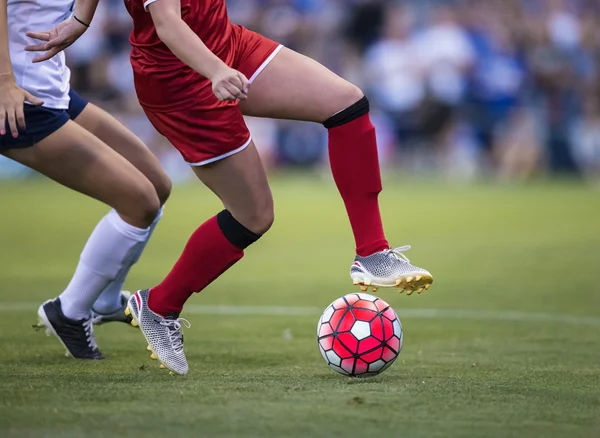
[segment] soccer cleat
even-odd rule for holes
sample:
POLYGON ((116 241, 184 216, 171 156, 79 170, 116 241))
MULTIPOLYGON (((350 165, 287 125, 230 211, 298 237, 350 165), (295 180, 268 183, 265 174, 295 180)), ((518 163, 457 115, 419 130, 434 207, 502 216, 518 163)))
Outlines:
POLYGON ((151 311, 148 306, 148 302, 149 290, 143 290, 136 293, 129 299, 125 313, 132 318, 132 325, 135 324, 139 326, 147 341, 148 345, 147 350, 151 351, 152 353, 160 363, 160 368, 167 368, 175 373, 183 375, 188 374, 188 364, 183 349, 183 337, 182 330, 183 326, 190 327, 190 323, 186 320, 178 317, 178 315, 171 315, 168 317, 164 317, 151 311))
POLYGON ((354 285, 359 285, 361 290, 365 292, 371 287, 375 293, 379 287, 399 287, 401 292, 405 290, 409 296, 416 290, 419 294, 424 290, 427 290, 433 281, 432 275, 426 270, 412 265, 409 259, 402 253, 412 248, 408 245, 399 248, 382 251, 366 257, 356 256, 355 260, 351 267, 350 274, 354 285))
POLYGON ((73 320, 68 318, 63 314, 61 306, 60 299, 56 299, 47 301, 39 307, 38 311, 39 323, 33 327, 38 328, 45 328, 47 335, 55 335, 67 350, 67 356, 80 359, 97 360, 104 359, 98 348, 94 337, 92 316, 81 320, 73 320))
POLYGON ((124 310, 126 309, 128 300, 131 296, 131 293, 127 291, 121 291, 121 307, 115 311, 109 314, 103 314, 96 311, 92 308, 92 320, 94 325, 101 325, 106 323, 115 322, 121 322, 131 324, 132 320, 131 316, 125 315, 124 310))

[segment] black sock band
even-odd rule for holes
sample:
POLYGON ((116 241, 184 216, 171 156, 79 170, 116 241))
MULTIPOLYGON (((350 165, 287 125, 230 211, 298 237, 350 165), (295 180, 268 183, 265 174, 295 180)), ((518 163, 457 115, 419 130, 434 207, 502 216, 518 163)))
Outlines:
POLYGON ((224 210, 217 215, 217 222, 225 237, 235 246, 240 249, 245 249, 260 238, 262 236, 255 233, 245 227, 234 218, 228 210, 224 210))
POLYGON ((370 112, 370 107, 369 102, 366 96, 354 104, 342 111, 336 114, 324 122, 323 124, 325 128, 329 129, 341 126, 346 124, 370 112))

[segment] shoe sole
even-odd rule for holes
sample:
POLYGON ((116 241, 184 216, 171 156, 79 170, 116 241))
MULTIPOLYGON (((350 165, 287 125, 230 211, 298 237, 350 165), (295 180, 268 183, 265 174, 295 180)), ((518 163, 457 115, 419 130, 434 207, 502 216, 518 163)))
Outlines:
POLYGON ((433 277, 429 274, 424 273, 403 275, 398 278, 395 283, 385 283, 382 279, 370 277, 363 274, 358 273, 351 276, 354 285, 359 285, 362 292, 366 292, 371 287, 373 292, 377 292, 378 288, 386 288, 399 287, 399 293, 406 292, 407 295, 412 295, 415 291, 420 295, 424 290, 428 290, 433 282, 433 277))
MULTIPOLYGON (((94 317, 95 318, 93 322, 94 326, 98 326, 115 323, 119 323, 123 324, 124 323, 128 325, 131 325, 131 321, 129 318, 125 319, 104 319, 101 317, 103 316, 96 313, 94 317)), ((136 327, 137 329, 137 326, 133 326, 131 327, 136 327)))
POLYGON ((48 300, 41 305, 38 309, 38 316, 39 322, 36 328, 45 328, 45 332, 48 337, 52 335, 58 339, 61 344, 62 344, 66 351, 65 355, 68 357, 75 358, 70 352, 68 348, 57 333, 50 322, 44 308, 45 305, 53 300, 48 300))
MULTIPOLYGON (((131 318, 130 324, 134 327, 138 327, 143 335, 147 343, 146 351, 152 352, 150 358, 153 360, 158 360, 158 356, 151 347, 150 342, 147 337, 145 333, 141 328, 139 321, 136 316, 135 313, 131 307, 130 301, 128 301, 127 305, 124 311, 126 316, 131 318)), ((181 374, 167 366, 164 363, 160 362, 159 369, 169 369, 171 375, 185 375, 181 374)), ((133 296, 129 299, 133 298, 133 296)))

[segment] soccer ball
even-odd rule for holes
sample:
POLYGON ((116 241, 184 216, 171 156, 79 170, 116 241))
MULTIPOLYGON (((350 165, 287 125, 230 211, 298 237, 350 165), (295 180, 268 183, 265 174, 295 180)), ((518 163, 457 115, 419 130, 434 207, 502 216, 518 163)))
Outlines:
POLYGON ((382 299, 363 293, 355 293, 339 298, 326 308, 318 322, 317 337, 320 351, 327 364, 334 370, 343 375, 355 377, 365 377, 377 375, 391 366, 398 356, 402 348, 403 334, 401 322, 394 310, 382 299))

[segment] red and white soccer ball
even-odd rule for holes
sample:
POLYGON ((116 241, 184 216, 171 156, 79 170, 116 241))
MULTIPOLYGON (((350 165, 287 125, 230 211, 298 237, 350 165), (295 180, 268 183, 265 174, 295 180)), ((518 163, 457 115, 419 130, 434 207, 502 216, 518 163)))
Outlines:
POLYGON ((324 359, 331 368, 341 374, 354 377, 364 377, 377 375, 391 366, 398 356, 402 348, 403 334, 401 322, 394 310, 383 299, 362 293, 356 293, 347 295, 338 299, 325 309, 318 323, 317 334, 319 348, 324 359))

